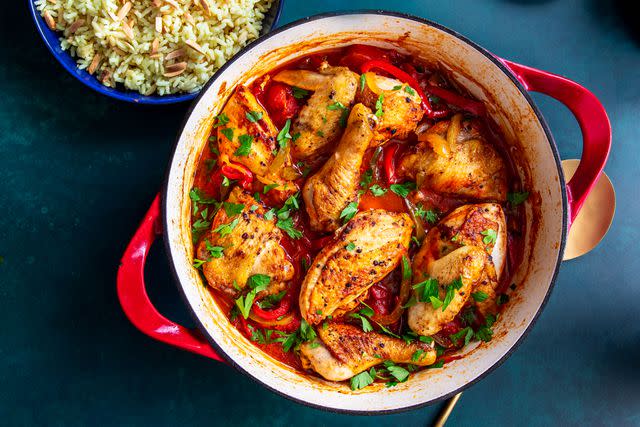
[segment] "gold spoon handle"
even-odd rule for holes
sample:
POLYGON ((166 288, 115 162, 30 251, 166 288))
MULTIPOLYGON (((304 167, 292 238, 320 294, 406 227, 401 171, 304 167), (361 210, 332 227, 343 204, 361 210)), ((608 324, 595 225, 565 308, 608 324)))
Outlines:
POLYGON ((445 424, 462 394, 462 391, 448 400, 442 410, 439 414, 432 427, 444 427, 445 424))

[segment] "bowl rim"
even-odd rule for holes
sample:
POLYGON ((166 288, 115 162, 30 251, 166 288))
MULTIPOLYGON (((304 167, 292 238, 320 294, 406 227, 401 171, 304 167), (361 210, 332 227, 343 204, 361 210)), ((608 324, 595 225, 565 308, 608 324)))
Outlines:
MULTIPOLYGON (((57 31, 49 28, 37 9, 34 0, 28 0, 30 12, 39 35, 49 51, 61 66, 73 77, 89 88, 101 94, 111 98, 135 104, 161 105, 172 104, 194 100, 204 89, 208 85, 206 84, 197 91, 189 93, 164 95, 145 95, 133 90, 124 90, 117 88, 110 88, 97 81, 95 77, 84 70, 78 70, 76 58, 72 57, 68 51, 56 52, 60 46, 59 35, 57 31), (71 63, 65 62, 64 57, 71 58, 71 63)), ((276 9, 273 21, 267 32, 245 46, 235 55, 230 58, 227 62, 231 60, 256 41, 268 35, 276 29, 280 20, 285 0, 275 0, 273 5, 276 9)), ((218 72, 216 70, 212 77, 218 72)))
POLYGON ((181 297, 197 327, 213 348, 226 362, 245 376, 267 389, 289 400, 308 407, 339 414, 376 416, 402 413, 432 405, 444 401, 465 390, 486 377, 504 363, 522 343, 531 331, 548 302, 556 282, 565 249, 568 227, 568 199, 565 178, 558 148, 549 126, 531 95, 510 69, 489 51, 456 31, 430 20, 407 13, 378 9, 355 9, 321 13, 305 17, 286 24, 247 45, 217 71, 203 87, 197 98, 189 107, 181 124, 169 159, 161 194, 161 209, 163 229, 169 229, 167 195, 169 190, 171 169, 182 135, 191 116, 207 90, 227 68, 254 46, 296 26, 322 19, 344 16, 375 15, 403 18, 436 28, 457 38, 475 49, 500 69, 513 83, 531 107, 544 132, 553 155, 553 159, 558 173, 562 204, 562 218, 560 244, 551 279, 544 297, 528 325, 517 340, 512 345, 494 364, 472 380, 439 397, 424 402, 391 409, 375 410, 356 410, 332 407, 314 403, 288 394, 265 383, 245 370, 230 356, 222 348, 210 334, 191 305, 178 275, 169 239, 163 239, 166 254, 175 283, 181 297))

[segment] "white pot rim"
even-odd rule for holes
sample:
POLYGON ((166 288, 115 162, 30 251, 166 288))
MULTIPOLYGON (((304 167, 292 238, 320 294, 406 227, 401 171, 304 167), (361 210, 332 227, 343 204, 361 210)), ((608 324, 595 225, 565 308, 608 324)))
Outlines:
POLYGON ((162 190, 161 207, 164 230, 171 228, 168 218, 167 195, 169 191, 170 179, 169 179, 181 136, 195 108, 200 102, 211 85, 236 61, 254 47, 290 29, 310 22, 338 17, 351 16, 380 15, 406 19, 438 29, 458 39, 478 51, 499 68, 514 84, 531 107, 547 138, 558 173, 562 202, 562 233, 559 244, 558 254, 548 288, 531 321, 518 338, 502 356, 485 371, 448 393, 433 399, 392 409, 370 410, 359 410, 340 408, 310 402, 304 399, 293 396, 271 386, 247 371, 230 356, 216 341, 208 331, 192 306, 180 281, 169 239, 163 239, 170 267, 181 297, 195 323, 214 350, 230 365, 254 381, 279 395, 303 405, 335 413, 371 416, 398 413, 421 408, 447 399, 466 389, 485 377, 507 360, 530 332, 547 303, 556 281, 564 251, 568 229, 568 203, 565 179, 558 149, 547 122, 527 90, 507 66, 500 61, 496 56, 461 34, 442 25, 423 18, 408 14, 390 11, 365 9, 332 12, 319 14, 303 18, 284 25, 250 43, 242 49, 213 75, 190 106, 179 129, 168 165, 162 190))

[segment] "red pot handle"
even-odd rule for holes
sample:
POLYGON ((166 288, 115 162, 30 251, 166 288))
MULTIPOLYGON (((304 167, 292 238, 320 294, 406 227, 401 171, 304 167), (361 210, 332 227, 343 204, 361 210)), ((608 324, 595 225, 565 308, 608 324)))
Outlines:
POLYGON ((118 299, 127 317, 140 331, 157 340, 191 352, 196 353, 222 362, 221 357, 215 352, 198 330, 186 328, 167 319, 157 311, 149 299, 146 290, 144 278, 144 267, 149 250, 156 236, 161 234, 160 209, 160 197, 158 193, 123 255, 118 271, 117 280, 118 299))
POLYGON ((608 157, 611 145, 611 127, 606 111, 595 95, 579 84, 561 76, 512 62, 504 59, 500 59, 503 64, 507 66, 524 86, 528 90, 539 92, 552 97, 566 105, 576 118, 582 131, 583 139, 583 149, 580 163, 573 177, 567 184, 567 194, 569 205, 569 219, 573 222, 589 193, 597 181, 603 169, 608 157))

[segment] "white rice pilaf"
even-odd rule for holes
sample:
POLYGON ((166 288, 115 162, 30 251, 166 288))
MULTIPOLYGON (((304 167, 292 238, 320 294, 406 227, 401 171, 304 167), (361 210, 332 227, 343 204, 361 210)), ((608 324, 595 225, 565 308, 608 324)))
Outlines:
POLYGON ((77 58, 78 67, 96 75, 105 86, 115 87, 116 82, 145 95, 162 95, 199 90, 214 72, 245 45, 259 36, 265 14, 271 6, 273 0, 36 0, 35 4, 50 28, 62 32, 61 47, 77 58))

